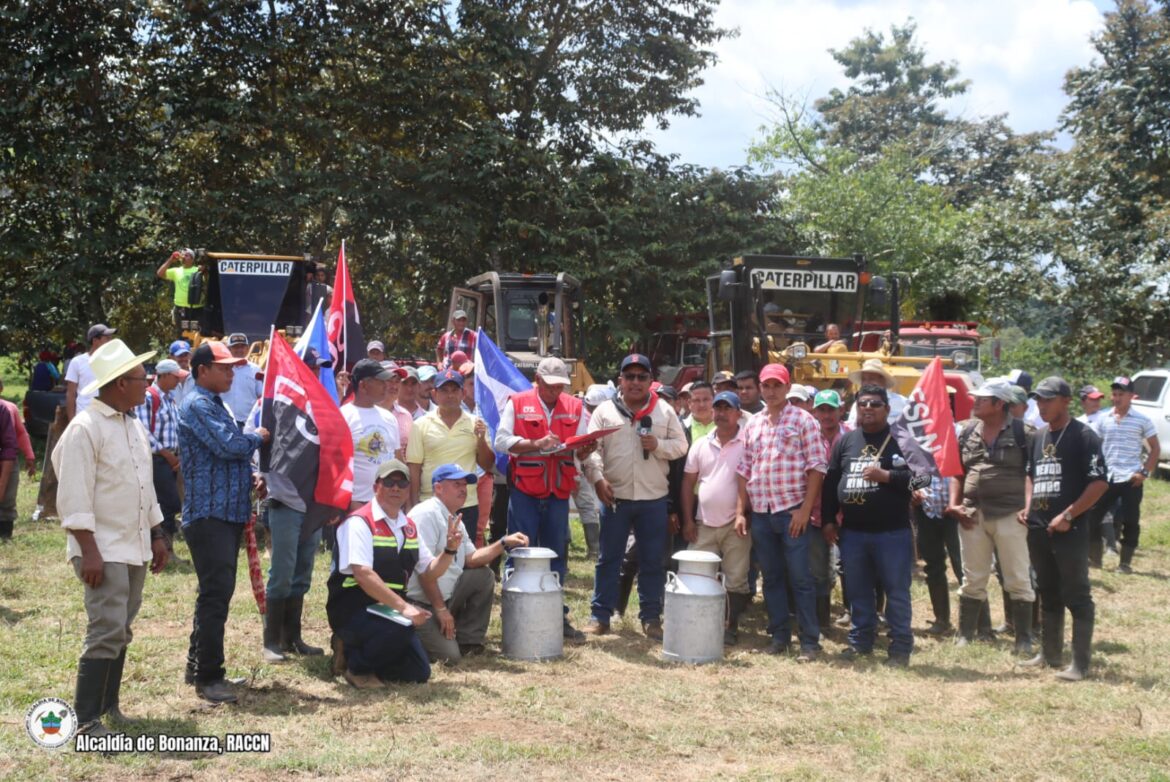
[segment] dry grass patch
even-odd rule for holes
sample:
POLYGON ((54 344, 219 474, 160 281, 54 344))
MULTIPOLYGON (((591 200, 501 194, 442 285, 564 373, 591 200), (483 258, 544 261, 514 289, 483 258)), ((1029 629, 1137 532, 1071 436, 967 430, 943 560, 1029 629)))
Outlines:
MULTIPOLYGON (((106 759, 39 750, 23 734, 23 713, 33 700, 52 694, 69 698, 85 620, 80 589, 64 561, 61 531, 27 522, 27 506, 13 543, 0 549, 0 778, 197 780, 346 779, 725 779, 907 779, 976 780, 1031 779, 1170 779, 1170 702, 1167 698, 1170 602, 1170 484, 1159 482, 1147 493, 1145 535, 1132 578, 1107 569, 1093 574, 1099 626, 1093 679, 1080 685, 1062 685, 1046 674, 1014 669, 1008 643, 964 649, 920 635, 910 670, 888 670, 876 659, 851 666, 831 660, 804 666, 765 654, 763 606, 753 605, 739 646, 721 664, 696 667, 664 663, 633 617, 615 624, 616 632, 569 651, 563 660, 530 666, 489 654, 454 668, 437 667, 429 684, 360 693, 329 676, 327 658, 307 658, 274 667, 260 662, 261 626, 242 567, 227 636, 229 670, 249 678, 249 688, 237 706, 207 707, 181 682, 196 579, 188 566, 149 579, 123 690, 124 711, 147 720, 142 732, 220 735, 240 731, 269 732, 274 750, 267 755, 130 755, 106 759)), ((305 638, 323 646, 329 636, 323 608, 327 558, 321 557, 307 608, 305 638)), ((568 593, 575 622, 586 620, 591 573, 576 549, 568 593)), ((929 612, 924 586, 915 581, 915 627, 925 626, 929 612)), ((840 650, 843 637, 834 632, 826 646, 830 653, 840 650)), ((498 651, 498 607, 489 637, 498 651)))

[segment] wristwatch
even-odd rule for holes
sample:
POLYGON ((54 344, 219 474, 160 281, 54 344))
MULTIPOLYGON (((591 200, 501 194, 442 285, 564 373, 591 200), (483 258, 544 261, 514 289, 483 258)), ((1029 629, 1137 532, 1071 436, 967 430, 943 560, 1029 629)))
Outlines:
POLYGON ((1143 477, 1148 478, 1150 474, 1149 470, 1143 467, 1139 471, 1139 472, 1143 477))
POLYGON ((1067 522, 1071 523, 1074 517, 1070 510, 1067 509, 1062 513, 1060 518, 1067 522))

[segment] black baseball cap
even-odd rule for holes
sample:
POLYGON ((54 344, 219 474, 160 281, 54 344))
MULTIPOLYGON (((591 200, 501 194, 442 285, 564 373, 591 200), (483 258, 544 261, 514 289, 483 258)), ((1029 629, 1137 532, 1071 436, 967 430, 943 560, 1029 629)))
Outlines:
POLYGON ((356 362, 352 371, 352 380, 355 385, 366 379, 390 380, 394 375, 393 372, 383 366, 381 362, 369 359, 363 359, 356 362))
POLYGON ((1130 393, 1134 393, 1134 387, 1133 380, 1127 376, 1119 376, 1114 378, 1111 384, 1111 389, 1115 389, 1130 393))
POLYGON ((1057 397, 1072 397, 1072 392, 1071 387, 1064 379, 1057 376, 1051 376, 1044 379, 1037 385, 1030 395, 1034 398, 1050 399, 1057 397))

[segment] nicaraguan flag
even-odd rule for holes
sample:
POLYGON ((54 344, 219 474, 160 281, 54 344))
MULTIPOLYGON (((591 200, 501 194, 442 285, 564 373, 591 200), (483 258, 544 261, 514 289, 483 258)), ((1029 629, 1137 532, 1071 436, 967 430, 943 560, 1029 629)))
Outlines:
MULTIPOLYGON (((476 412, 486 423, 489 435, 489 442, 494 444, 496 432, 500 419, 500 412, 512 394, 530 389, 533 385, 515 366, 512 361, 494 344, 481 327, 477 334, 474 360, 475 366, 475 392, 476 412)), ((506 475, 508 455, 504 453, 496 453, 496 470, 506 475)))
MULTIPOLYGON (((312 348, 316 350, 319 362, 330 362, 329 342, 322 311, 323 300, 318 302, 316 310, 310 320, 306 330, 297 341, 294 347, 295 354, 303 360, 308 348, 312 348)), ((319 381, 336 403, 340 403, 339 395, 337 390, 333 366, 319 366, 319 381)))

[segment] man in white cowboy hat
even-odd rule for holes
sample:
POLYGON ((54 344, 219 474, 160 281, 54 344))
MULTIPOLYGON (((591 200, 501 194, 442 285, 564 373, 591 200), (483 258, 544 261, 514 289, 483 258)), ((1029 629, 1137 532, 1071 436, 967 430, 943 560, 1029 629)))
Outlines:
POLYGON ((148 380, 143 363, 154 356, 154 351, 136 355, 119 339, 102 344, 89 358, 94 379, 79 391, 84 395, 97 393, 90 405, 71 420, 52 456, 58 474, 70 477, 58 484, 57 505, 67 537, 67 557, 85 587, 84 599, 88 621, 83 649, 78 666, 74 703, 80 731, 95 736, 110 734, 100 721, 104 714, 125 722, 118 708, 120 687, 132 622, 140 606, 147 567, 156 573, 165 567, 168 555, 153 483, 151 451, 147 434, 132 412, 144 401, 148 380))
MULTIPOLYGON (((855 388, 859 388, 863 385, 878 385, 887 391, 889 410, 888 422, 892 425, 901 415, 907 403, 906 397, 897 392, 895 388, 895 378, 878 358, 866 359, 860 369, 850 373, 849 378, 855 388)), ((855 405, 849 412, 848 422, 852 427, 857 425, 857 411, 855 405)))

